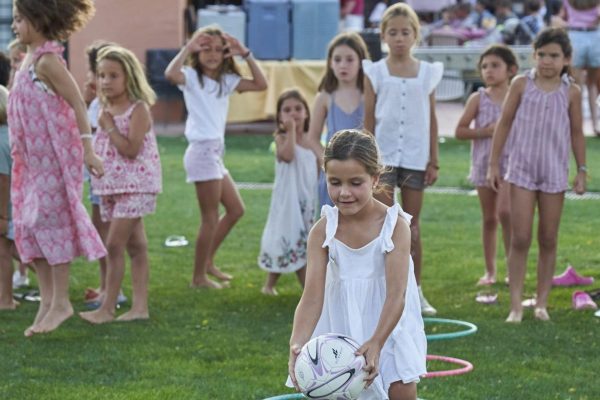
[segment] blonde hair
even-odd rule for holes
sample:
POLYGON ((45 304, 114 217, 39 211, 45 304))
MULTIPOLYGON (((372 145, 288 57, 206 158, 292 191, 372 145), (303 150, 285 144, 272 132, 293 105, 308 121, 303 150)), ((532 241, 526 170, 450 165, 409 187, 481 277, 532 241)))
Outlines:
MULTIPOLYGON (((98 52, 97 62, 98 64, 105 59, 118 62, 123 68, 126 79, 126 88, 130 100, 140 100, 145 102, 149 105, 153 105, 156 100, 156 94, 147 81, 143 66, 139 61, 133 52, 123 47, 115 45, 111 45, 103 48, 98 52)), ((106 99, 102 96, 101 100, 105 103, 106 99)))
POLYGON ((6 87, 0 85, 0 125, 6 125, 7 123, 7 111, 8 95, 9 93, 6 87))
POLYGON ((388 24, 391 19, 399 16, 403 16, 407 18, 409 22, 415 33, 415 43, 418 43, 420 40, 420 24, 419 19, 415 11, 408 5, 404 3, 396 3, 386 9, 382 18, 380 28, 381 34, 384 35, 388 24))
POLYGON ((14 39, 8 44, 7 48, 9 51, 13 49, 17 49, 18 51, 22 53, 26 53, 27 52, 27 48, 26 45, 22 44, 18 39, 14 39))
MULTIPOLYGON (((241 76, 236 63, 232 57, 224 58, 218 69, 216 80, 219 84, 219 90, 218 95, 222 95, 222 86, 223 84, 222 79, 223 75, 229 73, 241 76)), ((203 73, 202 66, 199 60, 199 52, 194 52, 190 54, 186 64, 189 65, 196 70, 201 87, 203 87, 203 73)), ((217 36, 221 38, 223 46, 227 44, 224 37, 224 33, 218 25, 210 25, 199 29, 193 34, 202 33, 212 36, 217 36)))

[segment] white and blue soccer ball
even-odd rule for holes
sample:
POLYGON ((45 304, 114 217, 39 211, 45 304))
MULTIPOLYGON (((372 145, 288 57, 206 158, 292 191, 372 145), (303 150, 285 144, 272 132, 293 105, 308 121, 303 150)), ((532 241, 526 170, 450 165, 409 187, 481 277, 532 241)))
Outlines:
POLYGON ((309 399, 336 400, 356 400, 365 388, 365 378, 367 374, 363 369, 366 364, 365 358, 361 356, 356 356, 355 353, 359 346, 354 340, 342 334, 329 333, 312 339, 303 346, 297 358, 295 366, 295 376, 299 387, 304 395, 309 399))

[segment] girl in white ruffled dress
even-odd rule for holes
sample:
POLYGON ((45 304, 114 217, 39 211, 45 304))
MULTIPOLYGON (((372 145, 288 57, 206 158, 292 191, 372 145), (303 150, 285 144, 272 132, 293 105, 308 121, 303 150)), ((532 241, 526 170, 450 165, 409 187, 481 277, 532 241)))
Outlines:
POLYGON ((314 222, 316 212, 318 173, 317 155, 311 150, 307 135, 309 124, 309 110, 306 101, 298 91, 291 89, 280 94, 277 104, 276 120, 278 126, 275 135, 276 156, 275 179, 268 218, 261 240, 261 249, 258 259, 258 265, 269 273, 261 292, 267 295, 278 295, 275 286, 281 274, 295 272, 302 286, 304 286, 306 260, 306 246, 308 233, 314 222))
POLYGON ((388 207, 373 197, 373 192, 377 189, 382 168, 379 162, 378 150, 373 136, 363 131, 345 129, 334 136, 325 150, 324 163, 329 194, 336 207, 324 206, 319 220, 308 236, 308 263, 305 289, 296 310, 290 344, 289 374, 295 387, 294 364, 302 346, 312 338, 327 333, 339 333, 349 336, 362 345, 356 353, 365 355, 368 387, 361 395, 360 400, 388 399, 393 400, 416 399, 416 384, 426 372, 426 340, 413 264, 410 254, 410 215, 403 212, 398 203, 388 207))

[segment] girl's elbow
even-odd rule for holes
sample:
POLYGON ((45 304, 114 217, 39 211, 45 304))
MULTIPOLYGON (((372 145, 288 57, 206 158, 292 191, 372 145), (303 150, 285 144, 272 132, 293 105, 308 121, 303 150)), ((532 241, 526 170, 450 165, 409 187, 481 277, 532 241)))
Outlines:
POLYGON ((258 82, 256 87, 258 91, 262 91, 267 89, 268 88, 268 84, 267 84, 266 80, 262 80, 258 82))

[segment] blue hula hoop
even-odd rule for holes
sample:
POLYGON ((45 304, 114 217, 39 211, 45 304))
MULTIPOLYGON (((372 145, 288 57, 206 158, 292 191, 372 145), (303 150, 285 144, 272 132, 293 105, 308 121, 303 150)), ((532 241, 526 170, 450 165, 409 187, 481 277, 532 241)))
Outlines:
POLYGON ((424 322, 437 323, 443 324, 456 325, 466 327, 466 329, 460 331, 445 333, 429 334, 425 335, 428 341, 447 340, 454 339, 470 335, 476 333, 478 329, 476 325, 472 323, 464 321, 440 318, 429 318, 423 318, 424 322))
POLYGON ((265 400, 283 400, 302 399, 306 399, 306 398, 303 394, 299 393, 295 393, 297 394, 290 394, 271 397, 264 399, 265 400))

